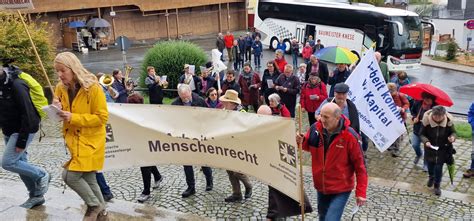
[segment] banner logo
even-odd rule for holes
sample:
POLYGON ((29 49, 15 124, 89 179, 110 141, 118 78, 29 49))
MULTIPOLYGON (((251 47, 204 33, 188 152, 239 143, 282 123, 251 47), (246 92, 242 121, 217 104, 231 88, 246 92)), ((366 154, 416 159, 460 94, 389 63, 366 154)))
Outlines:
POLYGON ((295 167, 296 169, 296 148, 293 146, 287 143, 283 142, 279 140, 280 157, 281 161, 285 162, 291 166, 295 167))
POLYGON ((113 132, 111 124, 106 124, 106 143, 113 142, 114 142, 114 139, 113 132))

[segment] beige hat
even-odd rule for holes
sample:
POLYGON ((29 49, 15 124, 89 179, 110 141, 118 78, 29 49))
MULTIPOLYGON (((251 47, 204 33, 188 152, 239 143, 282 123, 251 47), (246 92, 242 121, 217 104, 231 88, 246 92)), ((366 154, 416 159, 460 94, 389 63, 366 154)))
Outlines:
POLYGON ((184 69, 189 68, 191 66, 189 64, 185 64, 184 67, 184 69))
POLYGON ((241 101, 238 96, 238 92, 234 90, 227 90, 224 95, 219 98, 220 101, 228 102, 232 102, 237 104, 241 104, 241 101))

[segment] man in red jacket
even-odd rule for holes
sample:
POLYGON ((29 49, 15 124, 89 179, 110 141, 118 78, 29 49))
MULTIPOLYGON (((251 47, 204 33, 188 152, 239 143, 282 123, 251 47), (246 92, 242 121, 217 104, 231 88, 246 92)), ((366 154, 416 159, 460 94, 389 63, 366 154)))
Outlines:
POLYGON ((351 192, 354 188, 354 178, 357 182, 355 194, 357 206, 362 206, 366 200, 366 193, 368 182, 368 177, 361 148, 358 139, 359 136, 355 130, 349 127, 350 122, 342 113, 341 109, 335 103, 326 103, 321 110, 321 119, 310 127, 305 136, 298 134, 296 138, 298 144, 302 144, 304 150, 311 152, 312 158, 312 169, 314 185, 318 193, 318 208, 319 220, 340 220, 342 216, 344 209, 351 192))
POLYGON ((232 50, 233 45, 234 37, 229 30, 224 37, 224 41, 226 49, 227 49, 229 61, 233 61, 232 50))

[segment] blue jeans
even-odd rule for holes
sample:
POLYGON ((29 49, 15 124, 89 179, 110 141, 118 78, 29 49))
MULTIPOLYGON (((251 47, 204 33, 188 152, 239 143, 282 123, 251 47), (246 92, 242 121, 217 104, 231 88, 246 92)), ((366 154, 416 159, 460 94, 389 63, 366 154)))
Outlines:
POLYGON ((423 152, 421 148, 421 137, 419 135, 413 134, 412 141, 412 146, 415 152, 417 157, 421 157, 423 154, 423 152))
POLYGON ((97 182, 100 188, 102 194, 108 196, 106 195, 111 195, 110 187, 108 185, 102 172, 96 172, 96 176, 97 182))
POLYGON ((434 183, 436 184, 440 184, 442 180, 443 163, 439 164, 437 164, 433 162, 427 162, 428 167, 428 171, 429 177, 433 177, 434 179, 434 183))
POLYGON ((337 194, 333 194, 327 195, 322 193, 318 191, 318 210, 319 220, 322 221, 336 221, 341 220, 342 215, 346 204, 348 200, 351 193, 352 192, 346 192, 337 194))
POLYGON ((297 67, 298 59, 298 54, 293 52, 292 55, 293 62, 292 60, 293 64, 294 70, 297 70, 298 65, 297 67))
POLYGON ((19 153, 15 152, 16 144, 19 134, 15 133, 10 136, 4 136, 5 146, 4 153, 2 159, 2 168, 6 170, 14 173, 18 173, 21 179, 29 192, 29 196, 32 197, 38 196, 40 195, 38 187, 39 181, 42 177, 46 175, 46 171, 36 166, 29 164, 27 158, 27 148, 33 139, 36 133, 31 133, 28 137, 27 143, 25 149, 19 153))
POLYGON ((261 54, 254 54, 254 59, 255 57, 254 61, 255 67, 253 68, 257 68, 260 67, 261 63, 261 54))

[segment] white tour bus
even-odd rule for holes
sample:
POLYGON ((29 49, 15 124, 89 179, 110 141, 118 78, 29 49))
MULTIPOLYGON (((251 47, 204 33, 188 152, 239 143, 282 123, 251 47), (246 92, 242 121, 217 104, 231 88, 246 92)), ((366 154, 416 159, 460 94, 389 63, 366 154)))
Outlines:
POLYGON ((408 70, 419 68, 421 60, 423 47, 423 35, 422 22, 416 13, 400 9, 376 7, 369 5, 356 5, 320 0, 258 0, 255 12, 255 28, 262 36, 262 44, 274 50, 281 39, 287 46, 287 52, 289 52, 291 39, 295 38, 300 42, 305 42, 309 35, 312 35, 314 40, 320 39, 323 46, 340 46, 348 48, 359 56, 363 55, 368 48, 375 46, 376 50, 380 52, 387 63, 390 71, 408 70))

